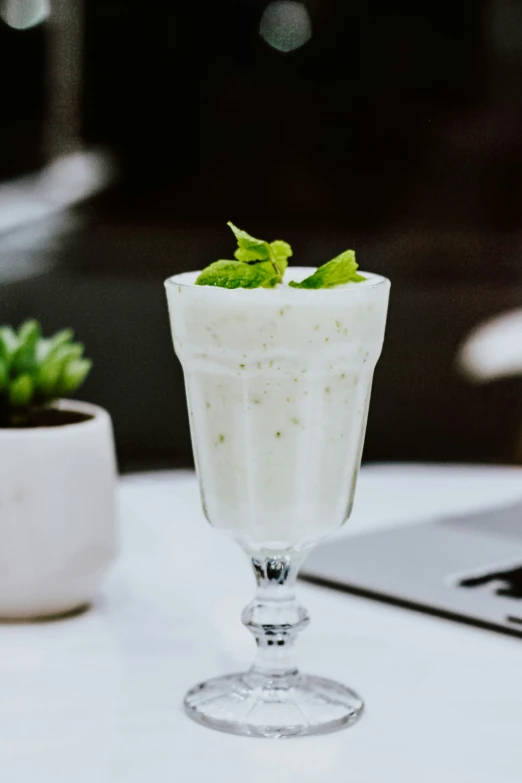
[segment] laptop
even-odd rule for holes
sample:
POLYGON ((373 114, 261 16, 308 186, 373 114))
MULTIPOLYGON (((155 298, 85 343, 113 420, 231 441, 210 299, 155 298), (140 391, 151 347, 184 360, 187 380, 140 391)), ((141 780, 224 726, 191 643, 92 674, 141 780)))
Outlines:
POLYGON ((497 507, 454 515, 448 514, 423 523, 408 524, 332 540, 317 547, 305 563, 302 574, 304 579, 367 597, 522 637, 522 498, 497 507))

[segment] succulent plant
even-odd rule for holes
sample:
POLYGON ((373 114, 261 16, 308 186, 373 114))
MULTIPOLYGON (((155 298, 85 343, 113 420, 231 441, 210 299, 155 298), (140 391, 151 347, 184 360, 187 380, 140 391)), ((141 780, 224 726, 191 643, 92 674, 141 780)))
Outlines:
POLYGON ((25 426, 29 417, 37 410, 47 405, 53 400, 73 393, 85 381, 93 362, 83 357, 84 345, 73 341, 74 335, 71 329, 65 329, 48 338, 43 338, 41 327, 37 320, 26 320, 17 331, 9 326, 0 327, 0 426, 7 427, 25 426))

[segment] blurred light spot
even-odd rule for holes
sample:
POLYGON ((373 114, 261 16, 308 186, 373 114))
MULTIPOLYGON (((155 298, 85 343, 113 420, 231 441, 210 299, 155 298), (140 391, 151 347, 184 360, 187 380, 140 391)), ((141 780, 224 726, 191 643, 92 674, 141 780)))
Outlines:
POLYGON ((490 320, 475 329, 467 338, 461 347, 457 359, 458 368, 473 381, 488 381, 504 377, 522 375, 522 310, 516 310, 490 320))
POLYGON ((297 49, 305 44, 310 38, 312 34, 312 28, 309 13, 302 3, 291 0, 275 0, 266 7, 261 19, 259 31, 262 38, 273 48, 281 52, 289 52, 297 49))
POLYGON ((7 25, 14 29, 23 30, 31 28, 40 24, 48 18, 50 14, 50 0, 2 0, 0 6, 0 15, 7 25))

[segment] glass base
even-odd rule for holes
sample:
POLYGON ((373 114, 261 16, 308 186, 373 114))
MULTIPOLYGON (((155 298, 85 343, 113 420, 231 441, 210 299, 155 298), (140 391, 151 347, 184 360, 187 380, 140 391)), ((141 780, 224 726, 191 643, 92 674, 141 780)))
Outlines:
POLYGON ((362 714, 364 704, 358 695, 343 685, 324 678, 299 674, 282 685, 273 680, 259 684, 249 671, 243 674, 233 674, 209 680, 194 687, 186 695, 184 705, 188 716, 200 724, 216 730, 239 735, 274 738, 330 733, 352 725, 362 714))

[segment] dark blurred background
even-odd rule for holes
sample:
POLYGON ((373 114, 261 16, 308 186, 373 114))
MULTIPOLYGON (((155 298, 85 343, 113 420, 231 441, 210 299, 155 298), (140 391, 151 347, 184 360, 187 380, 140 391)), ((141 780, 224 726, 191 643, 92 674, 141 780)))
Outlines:
POLYGON ((516 377, 475 384, 456 370, 455 355, 470 331, 488 318, 520 306, 522 293, 522 4, 519 0, 440 0, 421 3, 375 0, 238 0, 146 3, 119 0, 0 0, 0 302, 1 322, 18 322, 27 316, 39 317, 47 331, 72 324, 96 365, 80 395, 108 408, 113 416, 122 470, 192 464, 181 371, 172 351, 162 280, 177 271, 198 268, 230 253, 231 237, 225 223, 230 219, 257 236, 289 240, 300 263, 315 266, 348 247, 356 248, 360 266, 390 276, 393 285, 385 349, 376 374, 364 459, 514 462, 518 427, 522 419, 522 380, 516 377))

